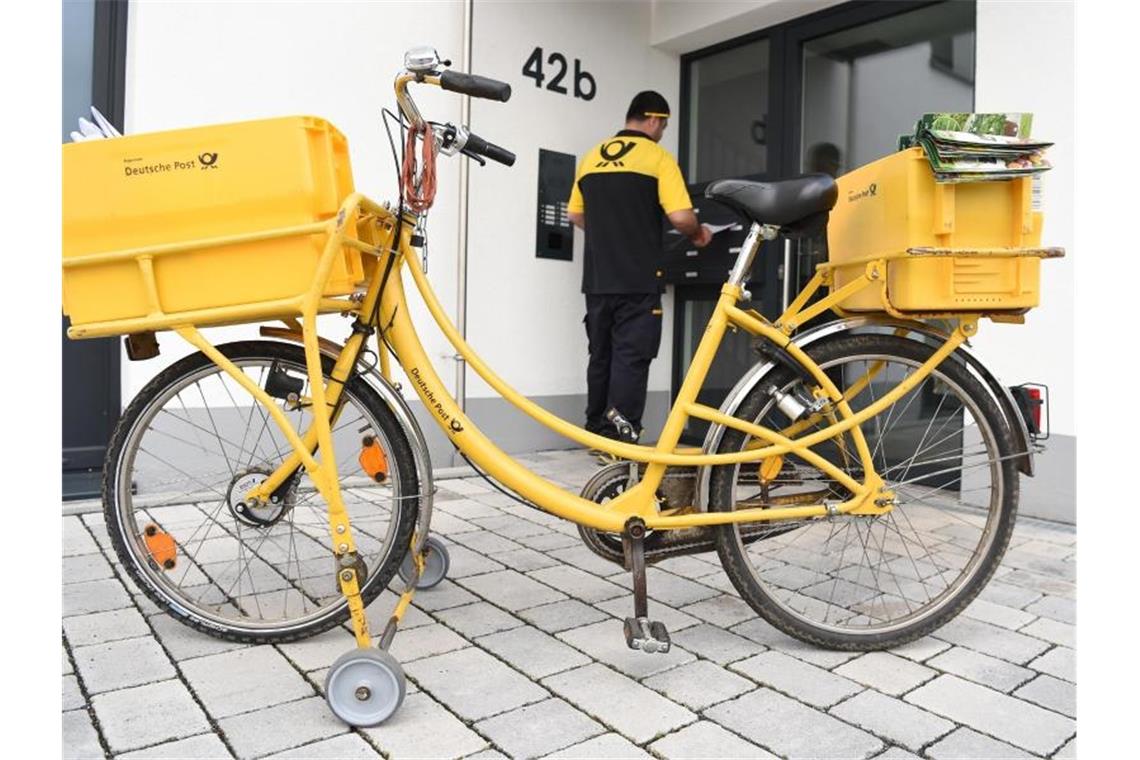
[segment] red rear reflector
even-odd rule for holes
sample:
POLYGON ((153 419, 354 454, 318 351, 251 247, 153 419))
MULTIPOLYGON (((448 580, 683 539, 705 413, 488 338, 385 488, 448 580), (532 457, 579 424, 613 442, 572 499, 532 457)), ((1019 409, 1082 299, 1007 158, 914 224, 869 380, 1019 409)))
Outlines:
POLYGON ((1030 410, 1034 426, 1037 430, 1041 431, 1041 411, 1043 404, 1041 390, 1038 388, 1027 388, 1028 396, 1030 400, 1030 410))

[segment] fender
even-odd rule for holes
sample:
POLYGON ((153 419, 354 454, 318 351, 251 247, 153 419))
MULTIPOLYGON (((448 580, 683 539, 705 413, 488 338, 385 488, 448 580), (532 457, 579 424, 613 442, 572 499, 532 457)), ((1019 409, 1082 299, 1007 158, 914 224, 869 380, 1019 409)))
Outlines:
MULTIPOLYGON (((418 520, 422 528, 418 533, 417 540, 422 545, 428 533, 435 490, 431 465, 426 440, 410 407, 397 388, 384 379, 376 367, 358 373, 391 409, 401 429, 409 439, 420 486, 420 510, 418 520)), ((280 328, 263 326, 260 331, 262 336, 303 344, 303 338, 301 332, 280 328)), ((322 354, 335 360, 343 346, 327 339, 319 338, 319 347, 322 354)))
MULTIPOLYGON (((1014 449, 1021 454, 1015 461, 1020 472, 1030 476, 1034 474, 1034 447, 1026 425, 1008 389, 969 351, 960 346, 949 358, 964 363, 970 374, 989 390, 991 397, 997 404, 1013 434, 1014 449)), ((946 332, 928 324, 880 317, 853 317, 833 321, 799 333, 791 340, 802 349, 825 338, 848 332, 869 332, 876 328, 888 330, 904 329, 908 331, 907 339, 916 340, 938 347, 949 337, 946 332)), ((728 394, 718 411, 733 417, 746 397, 776 365, 772 360, 754 364, 728 394)), ((696 477, 695 506, 703 512, 707 507, 710 467, 700 467, 696 477)), ((714 425, 709 428, 702 446, 702 453, 714 453, 719 446, 725 430, 724 426, 714 425)))

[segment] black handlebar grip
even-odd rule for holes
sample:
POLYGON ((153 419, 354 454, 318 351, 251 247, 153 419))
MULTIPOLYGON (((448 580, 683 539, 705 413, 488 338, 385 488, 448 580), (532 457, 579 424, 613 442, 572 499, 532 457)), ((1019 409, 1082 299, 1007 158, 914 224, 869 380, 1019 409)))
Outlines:
POLYGON ((464 149, 482 156, 508 166, 513 166, 517 157, 513 152, 489 142, 473 133, 469 133, 464 149))
POLYGON ((440 74, 440 87, 445 90, 466 94, 476 97, 507 102, 511 95, 511 86, 507 83, 481 76, 448 70, 440 74))
POLYGON ((512 152, 506 149, 491 143, 487 143, 486 148, 482 154, 488 158, 509 167, 515 163, 516 159, 516 155, 512 152))

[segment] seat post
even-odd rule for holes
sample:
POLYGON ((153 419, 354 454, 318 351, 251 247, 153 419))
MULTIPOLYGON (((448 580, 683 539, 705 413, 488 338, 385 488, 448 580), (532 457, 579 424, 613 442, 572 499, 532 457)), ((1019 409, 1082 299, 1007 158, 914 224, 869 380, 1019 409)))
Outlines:
POLYGON ((773 240, 778 234, 779 228, 772 225, 763 225, 754 221, 746 238, 742 245, 733 268, 729 276, 728 285, 743 286, 745 278, 763 241, 773 240))

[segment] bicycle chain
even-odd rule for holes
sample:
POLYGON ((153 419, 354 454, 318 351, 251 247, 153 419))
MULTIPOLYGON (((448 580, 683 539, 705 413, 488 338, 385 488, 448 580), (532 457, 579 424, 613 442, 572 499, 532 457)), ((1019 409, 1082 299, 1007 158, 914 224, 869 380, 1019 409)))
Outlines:
MULTIPOLYGON (((651 533, 646 543, 658 537, 668 545, 660 547, 645 546, 645 562, 652 563, 673 557, 716 550, 716 541, 709 526, 683 530, 697 532, 699 536, 692 538, 674 538, 681 530, 651 533)), ((627 484, 631 470, 632 462, 621 461, 605 466, 593 475, 580 492, 580 497, 599 503, 599 499, 606 497, 605 490, 624 477, 627 484)), ((579 525, 579 533, 585 545, 598 556, 624 567, 624 552, 608 545, 607 538, 616 535, 579 525)), ((751 528, 742 528, 747 543, 781 534, 812 521, 806 519, 797 521, 782 521, 779 529, 751 528), (755 536, 747 536, 752 531, 755 536)), ((696 473, 670 473, 666 471, 664 478, 696 480, 696 473)))

